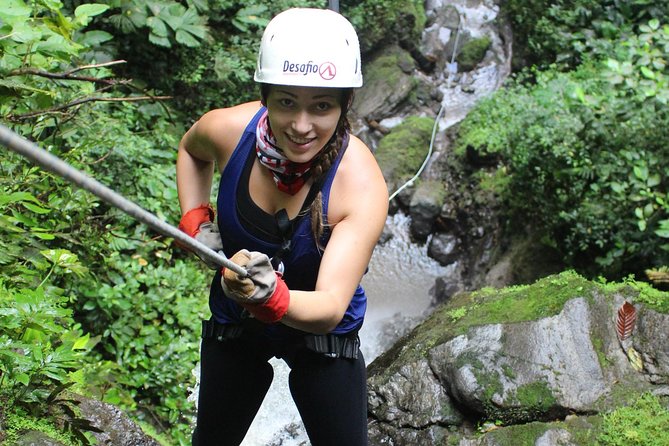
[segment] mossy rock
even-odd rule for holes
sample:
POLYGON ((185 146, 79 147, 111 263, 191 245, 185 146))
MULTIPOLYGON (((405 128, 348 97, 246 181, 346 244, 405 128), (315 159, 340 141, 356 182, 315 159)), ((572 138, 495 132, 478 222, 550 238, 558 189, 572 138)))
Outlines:
POLYGON ((479 38, 471 40, 465 43, 456 59, 459 67, 458 70, 461 72, 473 70, 483 59, 492 42, 488 36, 484 36, 479 38))
POLYGON ((414 62, 409 53, 397 46, 390 46, 387 50, 370 60, 363 68, 364 86, 357 92, 353 106, 354 113, 363 118, 370 117, 377 119, 382 119, 392 114, 396 108, 410 98, 418 83, 416 79, 411 75, 414 66, 414 62))
POLYGON ((394 187, 403 181, 410 179, 418 170, 422 164, 428 152, 435 119, 424 117, 413 117, 408 118, 402 123, 393 129, 392 132, 382 138, 376 151, 376 157, 390 187, 394 187))

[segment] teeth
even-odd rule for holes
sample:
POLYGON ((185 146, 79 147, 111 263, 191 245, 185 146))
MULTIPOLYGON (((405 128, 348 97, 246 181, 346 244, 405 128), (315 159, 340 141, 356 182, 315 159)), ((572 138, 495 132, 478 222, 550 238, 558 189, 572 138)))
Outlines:
POLYGON ((305 144, 309 142, 311 140, 309 139, 300 139, 289 136, 289 139, 293 142, 297 144, 305 144))

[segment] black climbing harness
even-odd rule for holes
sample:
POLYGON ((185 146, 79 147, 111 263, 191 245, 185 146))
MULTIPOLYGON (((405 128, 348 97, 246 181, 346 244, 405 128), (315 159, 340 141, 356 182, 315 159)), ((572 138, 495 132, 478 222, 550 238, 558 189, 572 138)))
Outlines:
MULTIPOLYGON (((356 331, 340 335, 334 334, 317 335, 313 334, 306 334, 301 338, 296 338, 297 347, 302 346, 309 350, 323 355, 332 358, 358 359, 359 354, 360 342, 357 330, 356 331)), ((215 339, 220 342, 223 342, 238 339, 244 334, 255 333, 261 332, 265 325, 255 320, 256 319, 244 319, 240 324, 222 324, 218 323, 212 319, 202 321, 202 339, 215 339)))

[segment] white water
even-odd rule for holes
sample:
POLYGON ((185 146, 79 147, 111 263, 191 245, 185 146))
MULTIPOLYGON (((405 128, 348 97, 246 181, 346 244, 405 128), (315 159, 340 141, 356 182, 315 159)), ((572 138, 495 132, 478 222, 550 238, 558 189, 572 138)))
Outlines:
MULTIPOLYGON (((363 353, 368 364, 381 353, 395 338, 417 324, 423 317, 431 302, 430 291, 436 277, 446 274, 447 270, 426 256, 426 246, 419 246, 410 242, 408 235, 409 218, 401 214, 397 214, 388 218, 387 226, 393 232, 393 238, 383 245, 377 247, 363 282, 368 295, 368 308, 365 322, 360 332, 363 353)), ((280 360, 274 359, 270 361, 274 368, 275 374, 274 380, 260 410, 241 446, 277 445, 286 446, 307 446, 309 442, 303 427, 297 410, 291 398, 288 386, 288 367, 280 360)))

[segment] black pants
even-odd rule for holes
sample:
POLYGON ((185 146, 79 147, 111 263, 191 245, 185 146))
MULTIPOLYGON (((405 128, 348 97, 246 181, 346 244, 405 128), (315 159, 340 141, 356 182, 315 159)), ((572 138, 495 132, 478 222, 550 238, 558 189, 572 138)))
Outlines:
POLYGON ((267 361, 274 356, 282 357, 290 367, 289 387, 307 432, 312 446, 362 446, 367 445, 367 415, 366 370, 361 351, 357 359, 331 358, 303 347, 289 348, 279 345, 273 345, 260 335, 222 341, 211 338, 202 340, 200 389, 199 394, 197 424, 193 437, 193 446, 238 446, 244 438, 273 380, 273 368, 267 361))

